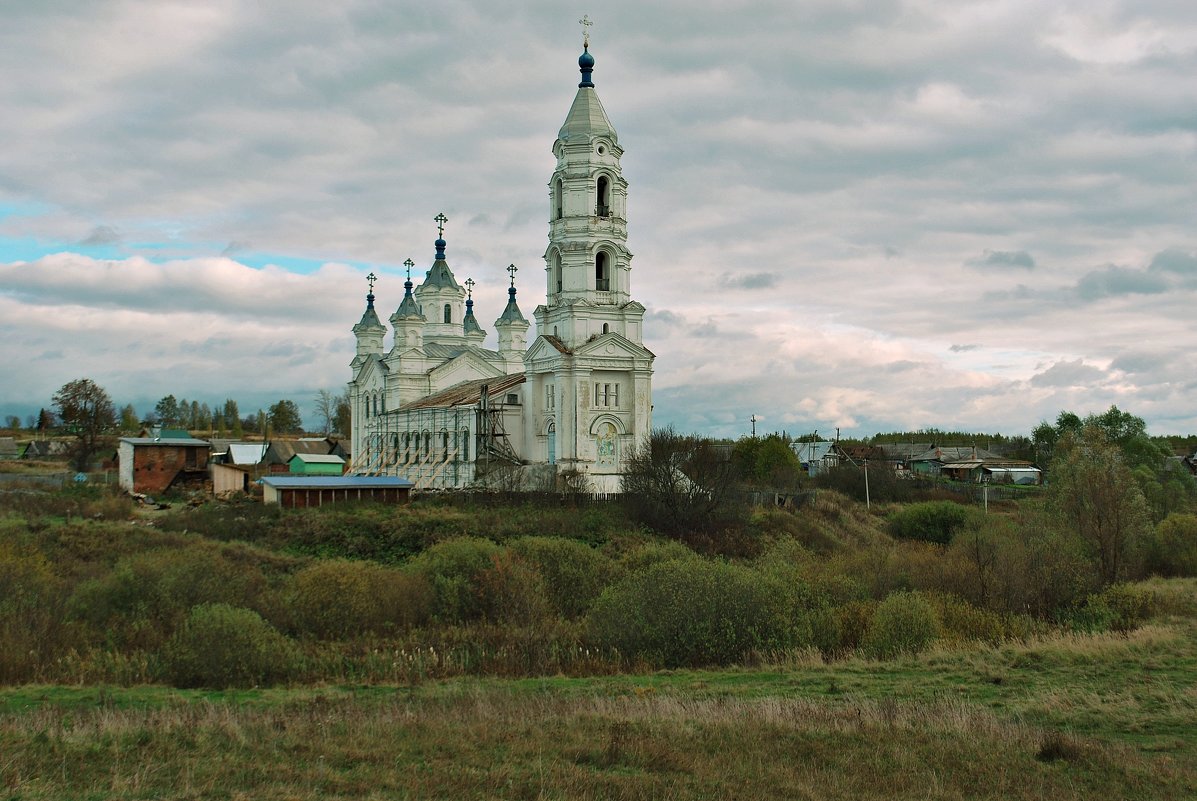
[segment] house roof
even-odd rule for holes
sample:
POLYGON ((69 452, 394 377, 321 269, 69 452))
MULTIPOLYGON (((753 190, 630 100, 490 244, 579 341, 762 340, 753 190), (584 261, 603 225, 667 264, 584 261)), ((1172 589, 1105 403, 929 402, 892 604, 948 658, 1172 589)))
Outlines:
POLYGON ((287 463, 296 453, 315 454, 329 454, 332 445, 325 439, 317 440, 275 440, 271 442, 263 455, 263 460, 272 460, 278 463, 287 463))
POLYGON ((120 442, 127 443, 137 446, 159 446, 182 447, 199 447, 210 448, 212 444, 207 441, 190 438, 161 438, 137 437, 124 437, 119 440, 120 442))
POLYGON ((476 354, 488 361, 506 361, 497 351, 475 347, 468 345, 452 345, 434 342, 425 342, 423 348, 425 355, 431 358, 450 360, 468 351, 476 354))
POLYGON ((830 441, 821 441, 817 442, 793 442, 789 446, 801 462, 813 461, 817 461, 822 459, 833 450, 835 443, 830 441))
POLYGON ((289 461, 298 460, 303 463, 308 464, 344 464, 345 460, 339 456, 331 454, 319 454, 297 453, 289 461))
POLYGON ((997 454, 972 446, 952 446, 931 448, 922 453, 910 457, 910 461, 937 461, 945 463, 953 463, 973 461, 988 463, 1010 461, 997 454))
POLYGON ((33 440, 28 444, 23 452, 24 458, 31 458, 53 456, 60 456, 68 454, 70 449, 68 443, 56 440, 33 440))
POLYGON ((259 463, 264 459, 267 444, 263 442, 234 442, 228 444, 227 449, 230 461, 235 464, 250 465, 259 463))
POLYGON ((404 405, 394 411, 402 411, 427 408, 437 408, 480 404, 482 387, 487 385, 489 396, 495 397, 524 382, 525 373, 516 373, 507 375, 461 382, 447 389, 404 405))
POLYGON ((363 489, 374 488, 412 488, 414 483, 404 478, 391 476, 362 476, 351 475, 347 476, 272 476, 261 479, 262 483, 278 489, 320 489, 359 488, 363 489))

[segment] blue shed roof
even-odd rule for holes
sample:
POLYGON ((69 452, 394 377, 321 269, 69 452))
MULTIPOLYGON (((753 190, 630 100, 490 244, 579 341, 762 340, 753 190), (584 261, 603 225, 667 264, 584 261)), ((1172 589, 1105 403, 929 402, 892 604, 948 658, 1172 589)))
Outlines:
POLYGON ((261 479, 262 483, 278 489, 292 488, 297 489, 362 489, 385 488, 412 488, 414 483, 404 478, 391 476, 368 476, 347 475, 343 476, 272 476, 261 479))

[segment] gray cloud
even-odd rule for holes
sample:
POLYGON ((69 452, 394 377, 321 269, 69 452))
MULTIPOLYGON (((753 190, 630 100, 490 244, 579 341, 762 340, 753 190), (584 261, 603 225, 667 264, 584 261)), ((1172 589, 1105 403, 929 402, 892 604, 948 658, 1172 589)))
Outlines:
POLYGON ((974 351, 980 348, 980 346, 975 344, 954 344, 949 347, 950 352, 961 353, 974 351))
POLYGON ((777 273, 769 272, 754 272, 756 273, 734 274, 725 276, 722 282, 724 287, 735 289, 744 289, 749 290, 773 288, 778 285, 780 277, 777 273))
POLYGON ((977 268, 1011 268, 1032 270, 1037 266, 1032 256, 1027 251, 997 251, 985 250, 981 256, 965 262, 967 266, 977 268))
POLYGON ((1030 380, 1031 385, 1037 387, 1066 387, 1089 386, 1100 382, 1106 377, 1106 373, 1100 369, 1093 366, 1084 364, 1082 358, 1071 361, 1061 361, 1057 362, 1047 369, 1033 376, 1030 380))
POLYGON ((116 244, 122 241, 121 233, 114 226, 100 225, 92 229, 88 236, 79 241, 78 244, 82 246, 98 246, 116 244))
POLYGON ((1158 294, 1168 290, 1170 282, 1163 276, 1146 270, 1110 265, 1085 275, 1078 283, 1076 289, 1078 296, 1085 300, 1097 300, 1108 297, 1115 297, 1136 294, 1158 294))

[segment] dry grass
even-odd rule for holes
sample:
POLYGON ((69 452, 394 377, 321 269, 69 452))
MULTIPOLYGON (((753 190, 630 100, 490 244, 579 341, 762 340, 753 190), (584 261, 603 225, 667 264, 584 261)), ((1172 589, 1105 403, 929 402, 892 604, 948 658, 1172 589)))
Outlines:
POLYGON ((1080 737, 1000 720, 991 713, 957 701, 912 704, 886 700, 832 702, 772 697, 754 700, 699 699, 649 693, 614 696, 535 695, 460 683, 450 692, 362 697, 310 694, 292 703, 264 708, 198 701, 150 711, 102 708, 83 712, 48 709, 0 718, 0 787, 21 799, 172 798, 336 799, 341 798, 737 798, 990 799, 1182 798, 1195 776, 1167 760, 1080 737))

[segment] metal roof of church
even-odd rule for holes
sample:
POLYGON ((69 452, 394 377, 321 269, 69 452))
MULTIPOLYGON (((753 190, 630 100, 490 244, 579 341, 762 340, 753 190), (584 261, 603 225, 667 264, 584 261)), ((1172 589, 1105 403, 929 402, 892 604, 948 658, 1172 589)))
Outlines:
POLYGON ((403 405, 394 411, 402 411, 429 408, 438 408, 480 404, 482 386, 488 386, 488 394, 493 397, 501 394, 525 381, 525 374, 518 373, 496 377, 477 379, 461 382, 445 390, 403 405))

